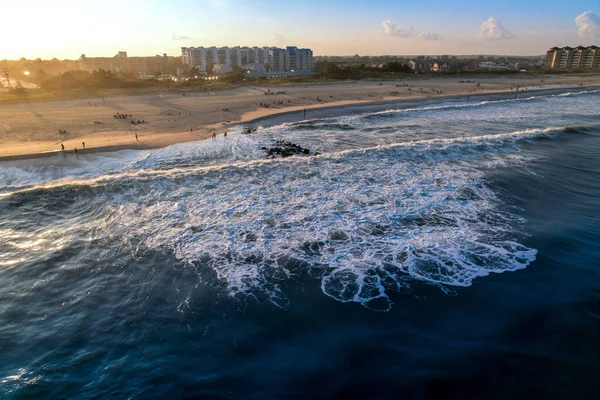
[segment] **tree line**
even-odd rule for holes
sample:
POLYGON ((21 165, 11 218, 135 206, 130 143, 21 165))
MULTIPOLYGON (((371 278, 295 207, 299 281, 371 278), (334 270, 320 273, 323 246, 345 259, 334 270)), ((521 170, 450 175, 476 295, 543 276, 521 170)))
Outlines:
POLYGON ((335 79, 359 79, 371 76, 377 76, 383 74, 396 73, 411 73, 413 72, 410 67, 403 63, 398 61, 390 61, 382 65, 381 68, 369 67, 362 63, 344 66, 331 61, 317 61, 314 66, 314 71, 317 76, 335 79))

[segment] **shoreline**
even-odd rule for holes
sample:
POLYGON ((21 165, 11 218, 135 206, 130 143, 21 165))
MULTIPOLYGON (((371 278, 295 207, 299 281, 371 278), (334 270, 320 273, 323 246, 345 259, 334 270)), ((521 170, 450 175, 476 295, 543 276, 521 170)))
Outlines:
MULTIPOLYGON (((513 99, 515 95, 529 97, 542 94, 577 92, 600 89, 600 85, 594 85, 552 88, 534 88, 523 91, 493 90, 477 93, 443 94, 427 97, 421 96, 413 98, 409 97, 401 97, 395 98, 391 96, 381 99, 365 100, 348 100, 336 101, 328 103, 293 106, 281 108, 260 108, 242 113, 239 120, 218 124, 212 124, 201 127, 195 131, 185 132, 143 133, 142 139, 136 142, 118 143, 96 146, 64 151, 58 150, 31 152, 19 152, 18 154, 0 155, 0 162, 47 158, 60 154, 69 155, 79 155, 130 150, 147 150, 167 147, 174 144, 199 141, 209 139, 213 132, 219 131, 219 137, 223 133, 242 126, 259 127, 267 127, 297 120, 291 117, 299 114, 303 116, 304 110, 319 114, 320 118, 363 112, 368 108, 375 108, 387 106, 394 106, 399 109, 404 109, 416 106, 444 103, 463 100, 470 97, 476 101, 503 100, 513 99), (266 125, 257 125, 264 121, 266 125)), ((106 137, 106 134, 122 135, 131 135, 134 131, 119 131, 101 133, 77 137, 78 141, 87 141, 93 138, 106 137)), ((35 144, 56 145, 52 140, 44 142, 27 142, 15 144, 14 147, 28 148, 35 144)))
MULTIPOLYGON (((600 90, 600 85, 596 86, 589 86, 555 89, 557 88, 549 88, 531 89, 527 91, 518 93, 512 92, 500 91, 481 93, 449 95, 439 95, 435 97, 425 98, 406 99, 406 98, 366 101, 343 104, 334 104, 324 105, 320 107, 306 107, 306 111, 311 110, 319 112, 347 110, 339 115, 345 115, 352 113, 351 109, 357 109, 355 112, 360 112, 358 109, 373 108, 389 105, 403 106, 396 109, 404 109, 416 106, 440 104, 446 102, 459 101, 468 97, 473 98, 478 101, 501 100, 508 100, 513 98, 515 94, 520 95, 528 95, 551 94, 555 91, 557 94, 569 92, 574 90, 580 92, 591 90, 600 90)), ((288 121, 279 121, 283 117, 303 113, 303 109, 298 109, 288 110, 284 109, 280 112, 258 116, 251 119, 240 121, 232 126, 250 125, 253 127, 260 122, 272 120, 278 120, 273 123, 268 123, 262 127, 272 126, 288 121)), ((326 118, 330 116, 324 116, 321 118, 326 118)))

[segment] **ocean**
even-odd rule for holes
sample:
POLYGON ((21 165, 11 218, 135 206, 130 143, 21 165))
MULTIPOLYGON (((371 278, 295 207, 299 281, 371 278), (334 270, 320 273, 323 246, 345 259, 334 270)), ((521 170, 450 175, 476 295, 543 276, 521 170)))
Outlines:
POLYGON ((477 98, 405 106, 393 105, 347 109, 330 116, 310 111, 305 120, 291 114, 285 122, 266 125, 250 136, 233 131, 228 138, 181 144, 154 150, 55 156, 42 159, 0 162, 0 399, 159 399, 174 398, 241 399, 296 399, 557 398, 600 399, 600 90, 582 90, 521 94, 519 98, 488 100, 477 98), (268 150, 281 145, 281 140, 295 144, 309 152, 289 157, 267 157, 268 150))

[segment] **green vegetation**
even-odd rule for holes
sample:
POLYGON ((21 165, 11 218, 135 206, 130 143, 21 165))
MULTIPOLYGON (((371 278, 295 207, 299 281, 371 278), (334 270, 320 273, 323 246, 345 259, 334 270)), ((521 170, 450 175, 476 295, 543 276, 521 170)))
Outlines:
POLYGON ((334 79, 363 79, 373 77, 381 77, 399 74, 408 74, 413 72, 408 66, 398 61, 391 61, 385 64, 380 68, 368 67, 364 64, 340 65, 337 63, 329 61, 317 61, 314 67, 314 71, 317 76, 334 79))
POLYGON ((76 70, 62 73, 55 76, 39 75, 36 80, 41 90, 58 90, 81 89, 85 88, 90 89, 136 88, 137 87, 147 87, 154 84, 149 80, 140 80, 134 75, 120 73, 116 74, 110 71, 106 71, 101 69, 90 73, 86 71, 76 70))

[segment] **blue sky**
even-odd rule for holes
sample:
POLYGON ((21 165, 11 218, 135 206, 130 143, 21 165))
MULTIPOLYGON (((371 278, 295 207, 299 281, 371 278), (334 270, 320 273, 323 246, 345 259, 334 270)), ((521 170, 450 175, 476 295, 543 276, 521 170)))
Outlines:
POLYGON ((559 1, 555 0, 489 0, 485 1, 457 0, 444 1, 436 0, 308 0, 302 1, 274 0, 106 0, 102 1, 80 0, 30 0, 4 4, 0 29, 0 58, 77 58, 84 53, 88 56, 112 56, 119 50, 126 50, 131 55, 150 55, 160 53, 179 55, 181 46, 290 45, 312 48, 316 55, 445 54, 541 54, 550 46, 600 44, 600 0, 559 1))

